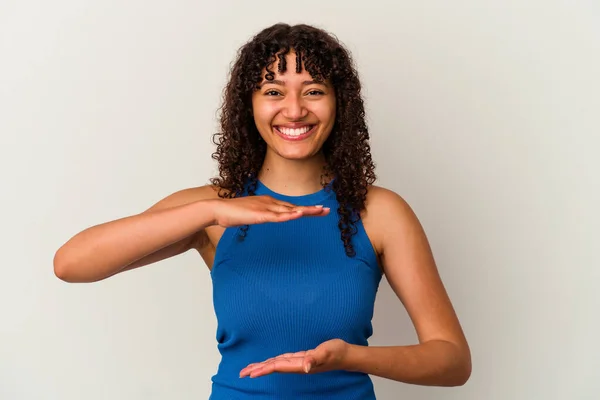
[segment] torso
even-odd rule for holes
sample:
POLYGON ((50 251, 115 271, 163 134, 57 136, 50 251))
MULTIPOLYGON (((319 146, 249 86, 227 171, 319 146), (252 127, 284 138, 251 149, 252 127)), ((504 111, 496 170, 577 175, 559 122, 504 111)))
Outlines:
POLYGON ((331 208, 330 214, 316 218, 302 218, 284 223, 269 223, 250 226, 246 235, 241 236, 238 227, 224 229, 212 226, 205 233, 204 258, 210 261, 213 301, 217 323, 217 347, 222 357, 217 372, 211 379, 213 383, 212 394, 215 399, 246 398, 276 399, 293 393, 299 398, 306 398, 315 393, 324 393, 332 400, 353 398, 374 399, 373 385, 367 374, 340 370, 315 375, 272 374, 257 380, 236 380, 240 370, 247 364, 285 353, 314 348, 328 339, 338 338, 355 345, 366 346, 372 333, 372 321, 375 299, 382 275, 379 269, 376 251, 361 220, 356 225, 356 233, 352 240, 356 255, 348 257, 341 242, 338 224, 338 202, 334 193, 324 189, 312 194, 289 196, 274 192, 259 182, 256 188, 256 195, 271 195, 276 199, 304 206, 318 204, 331 208))
MULTIPOLYGON (((383 189, 376 186, 370 186, 367 196, 366 208, 361 213, 361 217, 364 228, 377 254, 380 269, 383 273, 383 267, 381 262, 382 246, 382 238, 381 231, 375 217, 368 211, 372 206, 373 201, 383 189)), ((215 255, 217 245, 226 229, 217 225, 213 225, 198 233, 195 248, 199 253, 210 271, 212 267, 215 255)), ((216 190, 213 198, 218 198, 216 190)))

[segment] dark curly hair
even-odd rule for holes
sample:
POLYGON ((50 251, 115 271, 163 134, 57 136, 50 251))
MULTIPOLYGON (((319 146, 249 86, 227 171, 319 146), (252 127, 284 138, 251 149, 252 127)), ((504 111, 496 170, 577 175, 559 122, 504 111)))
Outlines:
MULTIPOLYGON (((324 175, 334 177, 331 188, 335 193, 340 206, 338 211, 339 219, 338 225, 346 254, 351 257, 356 254, 350 238, 357 232, 356 225, 360 218, 360 212, 364 209, 368 187, 376 181, 375 168, 370 152, 369 135, 365 119, 364 103, 361 94, 361 85, 350 54, 334 36, 321 29, 305 24, 293 25, 278 23, 261 31, 239 49, 236 60, 230 71, 230 79, 224 90, 220 119, 220 132, 213 135, 213 142, 218 146, 212 156, 218 163, 219 176, 211 179, 211 183, 219 189, 219 197, 230 198, 240 195, 246 190, 249 195, 254 195, 257 186, 258 174, 262 166, 266 152, 266 145, 260 136, 254 121, 251 102, 252 94, 263 79, 262 72, 266 70, 265 80, 273 79, 272 65, 279 59, 279 72, 286 71, 285 55, 292 51, 296 52, 296 71, 300 73, 303 66, 315 80, 328 80, 334 87, 336 98, 336 117, 332 131, 322 148, 326 162, 324 175)), ((247 226, 242 228, 242 236, 246 236, 247 226)))

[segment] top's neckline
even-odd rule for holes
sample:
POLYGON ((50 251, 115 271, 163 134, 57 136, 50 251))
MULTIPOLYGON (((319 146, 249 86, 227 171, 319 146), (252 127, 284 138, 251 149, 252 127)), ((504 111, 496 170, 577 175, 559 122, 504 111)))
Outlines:
POLYGON ((269 195, 277 199, 298 205, 319 205, 323 201, 332 196, 334 192, 331 187, 333 180, 324 187, 318 191, 313 193, 301 195, 287 195, 276 192, 268 187, 261 181, 257 179, 257 184, 255 192, 256 195, 269 195))

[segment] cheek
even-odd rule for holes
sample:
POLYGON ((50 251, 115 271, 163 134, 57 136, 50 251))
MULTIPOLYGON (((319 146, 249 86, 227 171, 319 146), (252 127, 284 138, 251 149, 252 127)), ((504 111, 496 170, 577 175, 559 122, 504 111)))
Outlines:
POLYGON ((323 102, 322 107, 322 113, 328 117, 333 119, 335 117, 336 111, 336 98, 332 96, 327 99, 328 101, 323 102))
POLYGON ((322 122, 327 122, 328 124, 332 124, 335 120, 336 114, 336 110, 335 103, 331 104, 328 104, 321 107, 315 113, 322 122))
POLYGON ((261 104, 254 107, 253 112, 254 117, 256 122, 262 125, 266 124, 270 125, 273 120, 279 111, 279 107, 274 104, 265 103, 267 104, 261 104))

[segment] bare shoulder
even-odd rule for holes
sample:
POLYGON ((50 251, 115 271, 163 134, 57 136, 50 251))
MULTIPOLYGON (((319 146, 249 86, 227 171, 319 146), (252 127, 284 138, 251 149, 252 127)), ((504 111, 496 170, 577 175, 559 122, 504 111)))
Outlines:
POLYGON ((219 189, 211 184, 202 186, 187 188, 176 191, 163 198, 143 212, 150 212, 180 206, 202 200, 214 199, 218 198, 219 189))
MULTIPOLYGON (((210 269, 213 261, 215 245, 222 234, 222 229, 218 226, 212 226, 204 229, 200 230, 193 235, 179 242, 173 244, 151 256, 157 259, 159 259, 181 253, 190 249, 194 249, 200 254, 204 261, 210 269)), ((199 201, 205 200, 218 199, 221 189, 213 185, 202 185, 204 186, 193 187, 182 189, 174 192, 161 199, 142 213, 149 213, 181 206, 199 201)), ((141 265, 145 264, 146 260, 142 260, 141 265)))
POLYGON ((452 304, 439 274, 428 239, 417 217, 407 202, 398 194, 390 190, 379 187, 371 187, 368 193, 365 217, 365 228, 371 231, 379 249, 381 263, 389 285, 406 309, 415 327, 420 344, 437 339, 454 344, 457 350, 454 355, 462 368, 461 372, 468 378, 471 368, 470 351, 452 304))
POLYGON ((411 207, 405 199, 399 194, 389 189, 379 186, 371 185, 367 194, 365 217, 372 219, 380 228, 388 228, 394 225, 394 222, 399 222, 403 221, 409 224, 416 216, 411 207))
POLYGON ((362 214, 362 218, 365 229, 379 255, 384 254, 384 238, 390 236, 395 236, 401 232, 406 232, 416 229, 420 229, 420 224, 416 216, 408 202, 399 194, 392 190, 380 186, 372 185, 368 190, 365 208, 362 214))
MULTIPOLYGON (((213 185, 202 186, 187 188, 179 190, 165 197, 147 209, 144 213, 152 212, 180 206, 203 200, 218 199, 219 197, 220 188, 213 185)), ((207 260, 206 254, 213 252, 214 245, 222 233, 217 227, 207 227, 189 238, 188 246, 195 249, 207 260)))
POLYGON ((385 188, 380 186, 372 185, 368 188, 367 199, 367 209, 371 208, 384 206, 401 207, 408 206, 407 202, 404 199, 401 195, 390 189, 385 188))

